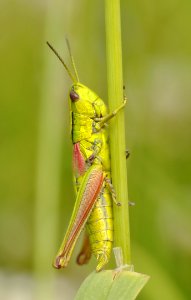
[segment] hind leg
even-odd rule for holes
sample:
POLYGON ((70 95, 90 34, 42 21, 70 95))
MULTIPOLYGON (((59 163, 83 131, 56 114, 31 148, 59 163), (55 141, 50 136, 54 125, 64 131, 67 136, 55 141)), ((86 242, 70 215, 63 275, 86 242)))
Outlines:
POLYGON ((85 232, 84 238, 81 250, 79 254, 78 255, 76 260, 77 264, 81 265, 86 264, 88 263, 91 257, 91 250, 89 238, 87 234, 87 232, 85 232))

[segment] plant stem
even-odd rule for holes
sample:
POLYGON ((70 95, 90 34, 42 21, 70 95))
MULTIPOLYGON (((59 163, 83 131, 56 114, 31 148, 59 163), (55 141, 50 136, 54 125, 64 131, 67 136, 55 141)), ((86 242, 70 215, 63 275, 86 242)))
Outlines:
MULTIPOLYGON (((125 127, 124 108, 117 115, 110 125, 110 140, 111 158, 112 180, 117 196, 117 200, 121 202, 122 206, 118 208, 114 203, 114 236, 115 246, 122 248, 124 263, 131 264, 130 247, 130 236, 129 221, 128 202, 127 179, 126 159, 125 152, 126 149, 125 144, 125 127)), ((122 60, 121 37, 120 5, 120 0, 105 0, 105 11, 106 33, 106 46, 107 66, 108 88, 108 99, 110 112, 112 111, 123 103, 123 91, 122 60)))

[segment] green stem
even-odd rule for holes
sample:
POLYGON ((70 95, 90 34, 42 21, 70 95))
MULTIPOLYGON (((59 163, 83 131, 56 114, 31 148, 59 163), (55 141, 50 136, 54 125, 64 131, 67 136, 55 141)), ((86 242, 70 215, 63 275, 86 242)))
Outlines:
MULTIPOLYGON (((125 151, 126 150, 125 143, 125 125, 124 110, 121 110, 110 124, 110 137, 111 159, 112 179, 117 196, 117 200, 123 203, 121 207, 114 206, 114 230, 115 234, 114 239, 116 247, 121 247, 123 253, 124 263, 131 264, 130 249, 130 237, 129 220, 128 203, 127 180, 126 160, 125 151)), ((121 38, 120 4, 120 0, 105 0, 105 11, 106 33, 106 47, 107 65, 108 87, 108 99, 110 111, 112 111, 121 105, 123 100, 123 92, 122 59, 121 38)))

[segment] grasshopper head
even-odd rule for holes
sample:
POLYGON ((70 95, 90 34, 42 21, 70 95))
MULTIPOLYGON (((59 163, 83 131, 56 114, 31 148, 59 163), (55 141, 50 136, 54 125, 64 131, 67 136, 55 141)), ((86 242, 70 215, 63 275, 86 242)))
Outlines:
POLYGON ((69 93, 69 97, 71 101, 71 108, 72 112, 74 112, 85 115, 91 118, 95 116, 95 115, 99 109, 96 108, 96 106, 103 106, 103 102, 94 92, 84 85, 80 83, 79 84, 79 79, 77 71, 71 51, 69 42, 66 38, 66 41, 68 48, 70 56, 74 71, 74 76, 72 73, 65 63, 63 59, 61 57, 49 42, 47 42, 47 43, 50 48, 55 54, 61 62, 62 63, 70 78, 72 79, 73 83, 69 93), (100 99, 99 104, 94 102, 98 99, 100 99))
POLYGON ((90 117, 93 117, 94 115, 94 109, 93 104, 98 97, 93 91, 84 85, 80 83, 76 82, 78 83, 74 83, 71 88, 69 94, 69 98, 71 102, 71 109, 73 112, 77 112, 77 113, 86 115, 90 117))

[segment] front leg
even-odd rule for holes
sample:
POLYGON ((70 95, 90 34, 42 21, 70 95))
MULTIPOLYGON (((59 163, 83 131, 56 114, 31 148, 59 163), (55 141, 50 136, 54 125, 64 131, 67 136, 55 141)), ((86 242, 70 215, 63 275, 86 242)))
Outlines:
POLYGON ((120 110, 124 108, 127 102, 127 99, 124 95, 124 99, 122 104, 116 109, 112 112, 103 117, 99 118, 94 118, 94 121, 97 122, 96 126, 96 130, 100 130, 106 123, 108 121, 117 115, 117 114, 120 110))

